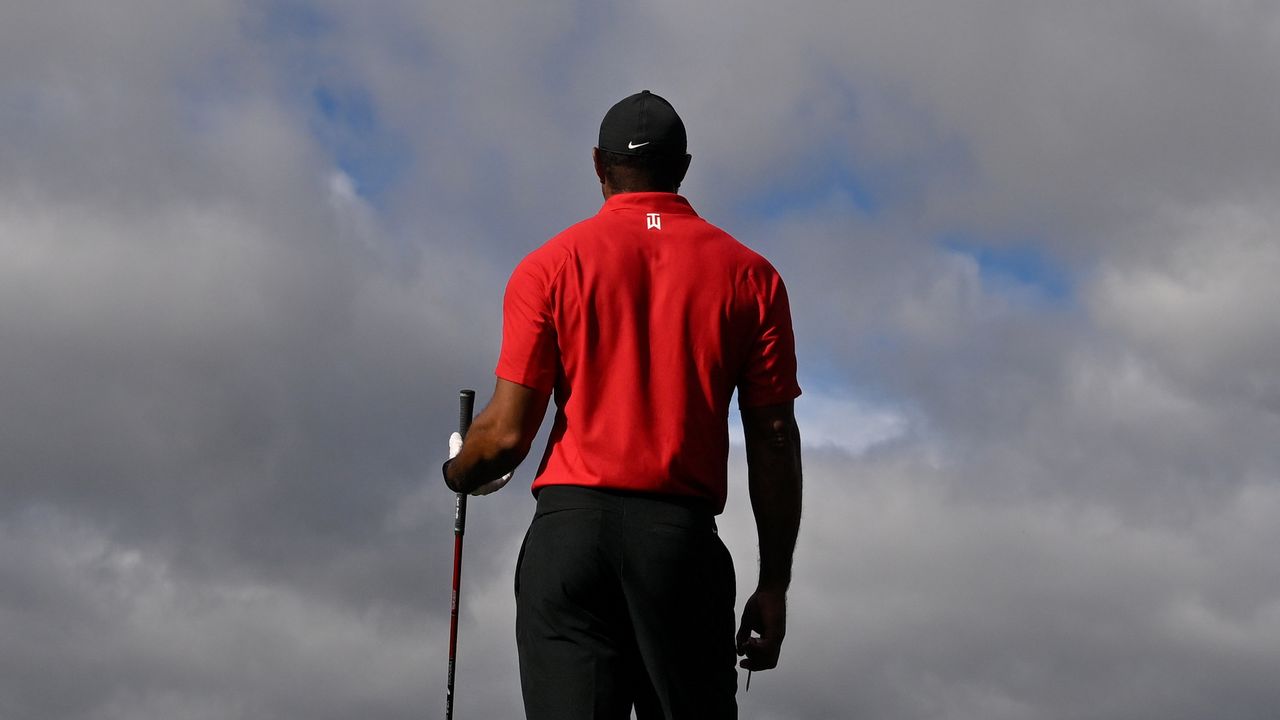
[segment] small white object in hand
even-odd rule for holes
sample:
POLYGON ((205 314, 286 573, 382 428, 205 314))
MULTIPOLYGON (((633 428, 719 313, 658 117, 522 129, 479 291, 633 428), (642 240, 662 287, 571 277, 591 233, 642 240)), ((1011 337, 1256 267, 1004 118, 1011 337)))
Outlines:
MULTIPOLYGON (((481 496, 489 494, 501 489, 511 480, 514 470, 494 480, 484 484, 472 490, 469 494, 473 496, 481 496)), ((463 439, 459 432, 454 431, 450 436, 449 441, 449 459, 456 458, 461 451, 463 444, 463 439)))

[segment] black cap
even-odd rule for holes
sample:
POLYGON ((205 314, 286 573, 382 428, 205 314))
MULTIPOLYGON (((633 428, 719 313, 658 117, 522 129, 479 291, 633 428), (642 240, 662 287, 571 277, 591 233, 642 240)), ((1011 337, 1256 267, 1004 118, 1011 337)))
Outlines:
POLYGON ((607 112, 601 124, 598 145, 600 149, 620 154, 653 156, 664 155, 685 155, 687 147, 687 138, 684 124, 669 102, 647 90, 622 99, 607 112))

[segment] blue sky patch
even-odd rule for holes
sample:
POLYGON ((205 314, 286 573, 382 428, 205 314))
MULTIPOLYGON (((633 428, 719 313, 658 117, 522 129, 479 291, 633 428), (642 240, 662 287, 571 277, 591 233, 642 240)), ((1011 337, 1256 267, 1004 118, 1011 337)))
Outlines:
POLYGON ((974 238, 962 235, 948 235, 939 240, 938 244, 948 251, 969 256, 977 262, 984 285, 1011 285, 1031 288, 1046 300, 1061 302, 1069 300, 1072 294, 1072 283, 1067 269, 1053 259, 1040 247, 1028 244, 995 246, 982 244, 974 238))
POLYGON ((782 178, 775 183, 748 198, 743 207, 751 214, 772 219, 813 208, 828 201, 834 196, 843 196, 868 217, 876 217, 881 207, 881 201, 865 180, 853 169, 835 160, 829 160, 823 164, 799 166, 798 172, 782 178))
POLYGON ((375 103, 367 91, 359 87, 337 88, 321 84, 312 91, 312 130, 316 138, 329 152, 338 168, 351 178, 359 195, 376 204, 403 173, 407 166, 410 155, 405 141, 380 123, 375 103))

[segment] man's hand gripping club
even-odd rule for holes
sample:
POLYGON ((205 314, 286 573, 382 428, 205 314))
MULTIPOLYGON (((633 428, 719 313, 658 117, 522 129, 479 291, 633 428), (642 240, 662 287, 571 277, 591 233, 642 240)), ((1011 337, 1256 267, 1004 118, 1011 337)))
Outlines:
POLYGON ((502 488, 510 479, 512 472, 527 455, 545 413, 550 394, 511 382, 498 379, 493 396, 486 408, 473 420, 464 443, 458 433, 450 438, 450 460, 444 464, 443 472, 446 485, 455 492, 484 495, 502 488))
MULTIPOLYGON (((514 471, 510 471, 497 479, 487 482, 469 491, 471 496, 483 496, 501 489, 511 480, 514 471)), ((452 460, 459 455, 463 447, 463 439, 460 433, 454 431, 449 438, 449 459, 452 460)), ((448 483, 446 473, 446 485, 448 483)))

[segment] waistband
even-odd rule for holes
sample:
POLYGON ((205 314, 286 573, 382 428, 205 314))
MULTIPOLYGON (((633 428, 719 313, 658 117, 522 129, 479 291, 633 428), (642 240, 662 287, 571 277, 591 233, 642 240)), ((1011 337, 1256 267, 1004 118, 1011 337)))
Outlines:
POLYGON ((696 528, 716 529, 714 506, 710 501, 696 497, 639 493, 607 489, 565 485, 552 485, 540 488, 537 493, 537 506, 534 517, 561 510, 576 509, 592 509, 648 522, 657 522, 696 528))

